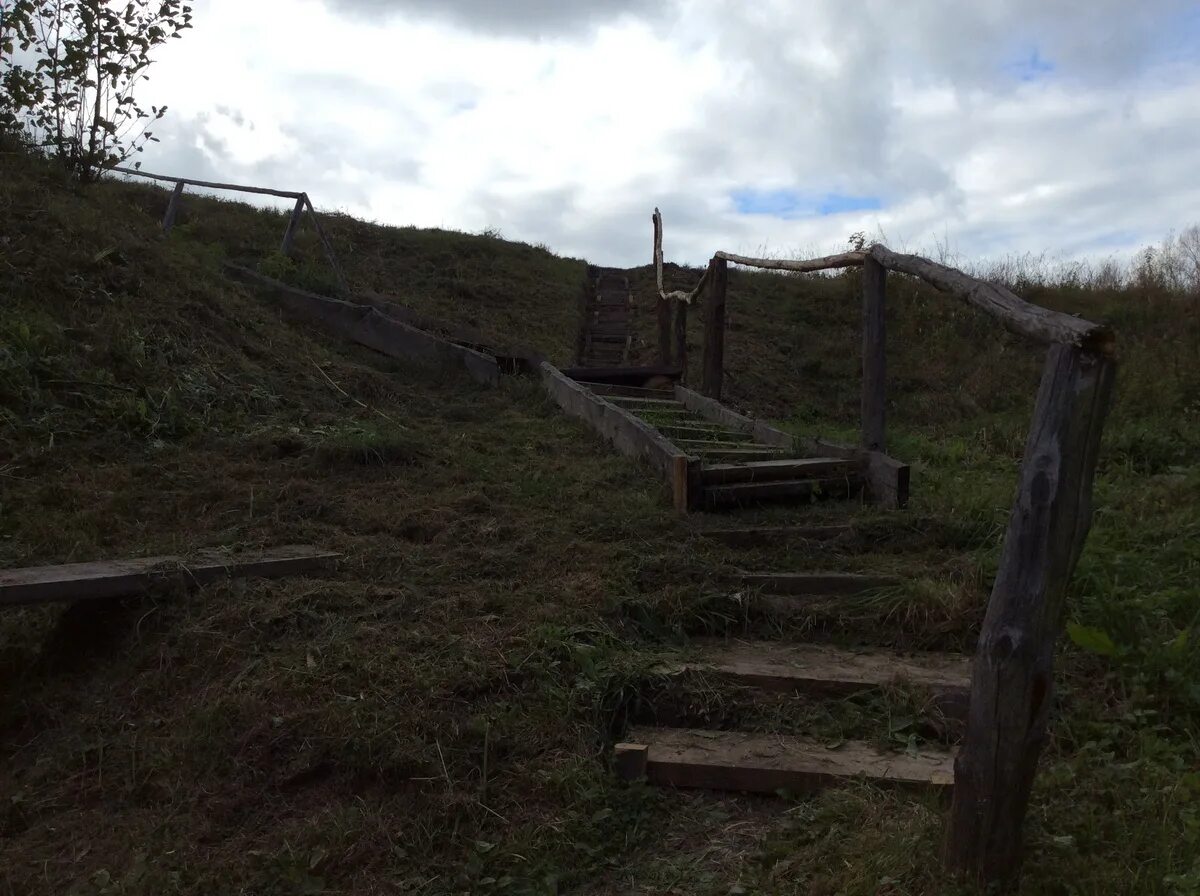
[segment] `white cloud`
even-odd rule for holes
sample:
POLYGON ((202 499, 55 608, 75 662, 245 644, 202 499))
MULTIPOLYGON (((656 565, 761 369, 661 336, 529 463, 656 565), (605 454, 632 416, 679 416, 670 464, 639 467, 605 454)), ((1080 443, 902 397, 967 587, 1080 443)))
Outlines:
POLYGON ((377 15, 371 0, 196 0, 195 29, 163 51, 144 99, 172 106, 143 162, 148 169, 307 190, 318 203, 391 223, 478 229, 497 227, 507 235, 608 264, 642 264, 649 256, 649 211, 658 204, 666 217, 667 258, 699 264, 717 249, 789 253, 838 249, 852 231, 882 232, 895 245, 916 248, 947 241, 964 256, 1047 249, 1085 255, 1128 249, 1199 219, 1200 190, 1190 172, 1200 127, 1200 61, 1183 35, 1200 36, 1200 20, 1183 3, 1065 2, 858 4, 684 0, 678 4, 560 4, 537 0, 514 4, 406 0, 377 15), (735 192, 750 190, 809 196, 879 197, 879 210, 782 217, 740 211, 735 192))

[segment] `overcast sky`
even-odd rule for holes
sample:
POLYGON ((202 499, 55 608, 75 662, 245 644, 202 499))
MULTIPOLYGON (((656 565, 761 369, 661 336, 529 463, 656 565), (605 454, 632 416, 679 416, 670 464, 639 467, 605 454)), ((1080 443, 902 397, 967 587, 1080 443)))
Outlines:
POLYGON ((171 107, 141 161, 148 171, 307 190, 318 205, 393 224, 488 230, 606 265, 640 265, 650 260, 650 214, 657 204, 665 215, 667 260, 699 264, 717 249, 789 257, 839 250, 855 230, 910 251, 946 246, 966 259, 1042 250, 1067 256, 1121 255, 1200 219, 1200 3, 1171 0, 1039 0, 832 2, 784 0, 597 0, 193 0, 195 29, 163 49, 142 97, 171 107))

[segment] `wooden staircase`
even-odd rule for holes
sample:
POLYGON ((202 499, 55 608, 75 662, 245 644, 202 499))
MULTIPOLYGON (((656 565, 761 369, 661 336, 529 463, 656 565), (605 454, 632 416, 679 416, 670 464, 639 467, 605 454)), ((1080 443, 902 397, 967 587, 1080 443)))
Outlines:
POLYGON ((810 501, 820 498, 854 498, 860 494, 865 484, 860 463, 855 459, 801 455, 793 448, 757 441, 753 433, 732 425, 716 422, 689 408, 669 390, 613 385, 581 379, 579 383, 604 399, 649 424, 681 451, 700 460, 698 509, 728 508, 768 501, 810 501))
POLYGON ((577 363, 579 367, 598 368, 619 368, 628 366, 632 341, 632 325, 633 305, 628 278, 621 272, 608 269, 594 269, 594 275, 589 286, 579 341, 577 363))

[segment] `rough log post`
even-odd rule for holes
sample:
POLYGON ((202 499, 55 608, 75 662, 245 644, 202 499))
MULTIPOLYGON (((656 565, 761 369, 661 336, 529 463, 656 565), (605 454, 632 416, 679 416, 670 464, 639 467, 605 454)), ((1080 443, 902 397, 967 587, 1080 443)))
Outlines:
POLYGON ((169 233, 173 227, 180 207, 182 194, 187 183, 181 180, 176 182, 175 186, 170 198, 162 223, 162 228, 164 233, 169 233))
POLYGON ((296 203, 287 225, 283 239, 281 251, 286 256, 290 256, 295 236, 300 224, 305 208, 305 199, 302 197, 297 199, 296 203))
POLYGON ((705 332, 702 381, 701 390, 704 395, 718 401, 721 397, 723 374, 723 359, 725 327, 725 309, 728 273, 728 262, 724 259, 715 257, 710 261, 708 273, 708 286, 705 305, 705 332))
POLYGON ((862 446, 870 451, 885 451, 885 416, 886 347, 885 304, 887 271, 878 261, 868 256, 864 263, 862 275, 863 301, 862 386, 861 404, 862 422, 862 446))
POLYGON ((675 355, 680 372, 680 381, 686 383, 688 378, 687 373, 688 362, 687 341, 687 330, 688 304, 677 300, 673 302, 675 309, 674 329, 675 347, 675 355))
POLYGON ((659 355, 659 364, 666 366, 671 365, 671 303, 664 295, 662 239, 663 234, 661 213, 656 207, 652 218, 654 238, 652 262, 655 266, 657 291, 657 312, 659 355))
POLYGON ((310 198, 305 192, 299 197, 305 204, 312 218, 318 237, 324 248, 328 260, 335 273, 340 287, 343 292, 349 292, 346 281, 331 244, 326 235, 310 198))
POLYGON ((1021 470, 1019 486, 974 663, 967 732, 957 759, 950 823, 945 844, 945 859, 950 867, 988 883, 1013 878, 1019 865, 1022 825, 1053 699, 1053 655, 1063 622, 1065 591, 1090 526, 1092 485, 1103 423, 1111 401, 1115 365, 1111 358, 1065 345, 1055 345, 1048 351, 1021 470))

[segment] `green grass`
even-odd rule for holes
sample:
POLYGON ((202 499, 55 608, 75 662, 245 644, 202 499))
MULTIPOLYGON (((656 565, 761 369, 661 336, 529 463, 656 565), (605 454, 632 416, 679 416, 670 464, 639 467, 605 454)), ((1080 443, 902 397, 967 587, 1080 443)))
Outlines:
MULTIPOLYGON (((913 507, 902 514, 837 503, 744 512, 736 523, 854 522, 853 537, 739 552, 699 537, 671 512, 666 486, 557 411, 534 381, 507 379, 498 390, 389 360, 284 320, 255 294, 221 276, 221 261, 235 258, 315 289, 331 285, 311 233, 302 233, 298 263, 274 255, 284 215, 194 198, 169 240, 156 231, 166 194, 139 186, 101 184, 82 192, 28 159, 0 156, 0 567, 310 541, 346 555, 336 574, 271 582, 239 581, 105 605, 8 609, 0 623, 0 893, 690 893, 956 894, 937 859, 944 808, 935 798, 856 785, 805 798, 770 799, 667 792, 617 783, 606 762, 629 722, 676 712, 683 721, 893 745, 940 740, 911 694, 875 694, 844 701, 760 698, 711 680, 666 693, 653 665, 710 634, 965 650, 976 634, 1011 500, 1038 373, 1037 355, 947 299, 894 278, 890 294, 890 451, 913 464, 913 507), (716 579, 737 568, 878 570, 902 576, 903 587, 788 619, 755 618, 716 579)), ((1063 639, 1060 702, 1030 810, 1023 893, 1195 893, 1200 886, 1200 600, 1200 335, 1196 305, 1146 291, 1037 291, 1030 298, 1115 324, 1124 356, 1096 489, 1096 520, 1068 598, 1069 617, 1091 652, 1063 639)), ((583 263, 493 237, 380 227, 332 215, 327 223, 353 286, 389 293, 420 310, 570 357, 583 263)), ((801 433, 853 439, 857 405, 855 277, 797 278, 733 273, 726 380, 732 403, 801 433)), ((654 342, 649 270, 634 271, 643 357, 654 342)), ((695 364, 702 321, 692 314, 695 364)))

